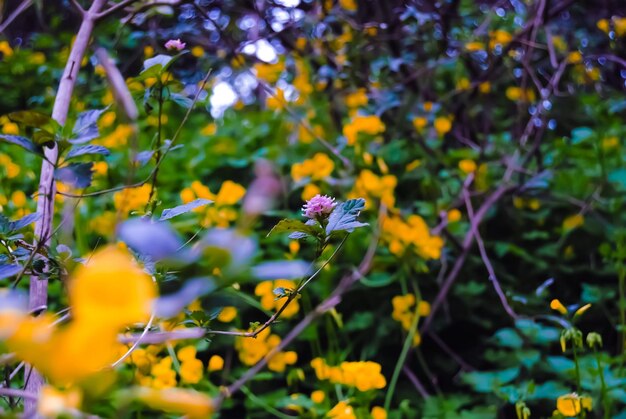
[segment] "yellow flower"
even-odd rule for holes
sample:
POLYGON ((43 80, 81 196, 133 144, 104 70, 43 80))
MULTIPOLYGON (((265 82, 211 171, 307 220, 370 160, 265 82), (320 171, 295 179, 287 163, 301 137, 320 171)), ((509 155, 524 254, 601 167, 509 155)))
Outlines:
POLYGON ((191 54, 195 57, 199 58, 203 56, 204 54, 204 50, 202 47, 198 46, 194 46, 191 50, 191 54))
POLYGON ((89 224, 91 230, 102 236, 109 236, 113 231, 114 233, 117 219, 116 216, 113 212, 108 211, 101 214, 90 219, 89 224))
POLYGON ((182 383, 197 384, 202 379, 204 366, 201 361, 195 358, 191 358, 193 359, 182 360, 179 372, 181 379, 182 383))
POLYGON ((481 42, 473 41, 475 42, 469 42, 465 45, 465 49, 469 52, 475 52, 482 51, 485 49, 485 45, 481 42))
POLYGON ((217 355, 213 355, 209 360, 207 368, 209 372, 219 371, 223 369, 224 365, 224 360, 221 356, 217 355))
POLYGON ((221 311, 217 317, 217 320, 224 323, 228 323, 235 319, 237 315, 237 310, 235 307, 231 306, 225 306, 221 311))
POLYGON ((553 299, 550 304, 550 308, 564 315, 568 312, 566 307, 557 299, 553 299))
POLYGON ((303 201, 307 201, 319 194, 321 194, 321 190, 317 185, 313 184, 306 184, 301 194, 301 197, 303 201))
POLYGON ((11 200, 13 204, 16 208, 21 208, 27 205, 27 198, 25 193, 21 190, 16 190, 12 193, 11 198, 11 200))
POLYGON ((151 187, 148 183, 135 188, 128 188, 115 193, 113 196, 114 205, 117 211, 124 216, 128 214, 129 212, 142 209, 148 203, 151 187))
POLYGON ((105 161, 101 161, 99 162, 95 162, 93 165, 93 170, 94 176, 103 176, 107 174, 108 170, 108 165, 105 161))
POLYGON ((177 355, 178 359, 182 362, 184 362, 190 360, 196 359, 196 355, 197 351, 195 347, 191 345, 188 345, 178 350, 177 355))
POLYGON ((142 387, 134 390, 135 399, 145 404, 152 409, 159 410, 170 413, 182 414, 191 419, 195 419, 210 418, 214 410, 212 399, 204 394, 191 390, 186 390, 175 388, 160 390, 156 390, 142 387))
POLYGON ((479 84, 478 89, 480 93, 485 94, 489 93, 491 90, 491 83, 487 81, 479 84))
POLYGON ((566 395, 559 396, 556 402, 556 406, 559 413, 566 417, 575 417, 579 415, 583 409, 590 411, 592 410, 592 398, 584 396, 580 396, 576 393, 564 394, 566 395))
POLYGON ((372 419, 387 419, 387 414, 386 410, 382 407, 378 406, 376 406, 371 409, 371 413, 372 419))
POLYGON ((421 132, 426 126, 428 122, 427 118, 423 117, 414 117, 412 121, 414 127, 416 131, 421 132))
POLYGON ((454 223, 460 221, 460 220, 462 216, 461 212, 457 209, 455 208, 456 209, 452 209, 447 212, 447 219, 448 223, 454 223))
POLYGON ((12 122, 8 122, 3 125, 2 129, 2 133, 4 134, 11 135, 18 135, 19 133, 19 129, 18 125, 12 122))
POLYGON ((443 240, 438 236, 431 235, 428 227, 422 217, 415 215, 410 215, 405 222, 402 218, 395 216, 391 216, 384 219, 382 228, 383 238, 389 245, 390 250, 394 255, 399 256, 403 255, 406 249, 412 249, 420 256, 425 259, 438 259, 441 254, 441 250, 443 246, 443 240))
POLYGON ((315 403, 320 404, 325 400, 326 396, 326 394, 321 390, 316 390, 312 392, 310 396, 311 400, 315 403))
POLYGON ((395 204, 395 198, 394 191, 397 184, 397 177, 393 175, 376 176, 371 170, 362 170, 355 182, 355 185, 352 191, 349 195, 350 198, 358 198, 362 197, 366 199, 366 208, 370 208, 372 205, 374 200, 379 200, 389 208, 393 208, 395 204))
POLYGON ((17 177, 20 173, 21 169, 19 165, 12 162, 11 158, 7 155, 3 154, 0 154, 0 167, 5 167, 5 173, 7 178, 10 179, 17 177))
POLYGON ((152 386, 157 389, 163 389, 168 388, 175 387, 177 383, 176 378, 176 372, 172 368, 172 360, 169 356, 162 359, 151 368, 151 373, 154 377, 152 382, 152 386))
POLYGON ((476 163, 472 160, 468 159, 464 159, 460 161, 459 160, 458 166, 461 171, 467 174, 472 173, 476 171, 477 167, 476 163))
POLYGON ((441 137, 443 136, 451 130, 452 126, 452 120, 448 117, 441 116, 441 117, 436 117, 433 124, 436 132, 441 137))
POLYGON ((253 68, 258 78, 265 81, 269 83, 275 83, 279 78, 281 74, 284 70, 285 66, 283 61, 280 61, 274 64, 264 63, 255 63, 253 68))
POLYGON ((210 136, 215 135, 215 134, 217 131, 217 125, 213 122, 208 124, 201 130, 201 134, 206 136, 210 136))
POLYGON ((563 222, 562 226, 563 230, 568 231, 574 229, 583 225, 584 223, 584 216, 581 214, 576 214, 566 218, 563 222))
POLYGON ((328 380, 332 383, 355 387, 360 391, 364 392, 374 389, 383 389, 386 385, 386 379, 381 373, 381 365, 372 361, 347 362, 343 362, 338 366, 328 366, 322 358, 316 358, 311 361, 311 365, 315 372, 318 379, 323 380, 328 380))
POLYGON ((297 182, 305 178, 309 178, 313 180, 321 180, 329 177, 334 169, 334 162, 325 153, 316 153, 311 159, 307 159, 300 163, 294 163, 291 170, 292 179, 297 182))
POLYGON ((513 37, 509 32, 502 30, 497 30, 489 32, 490 38, 489 47, 493 50, 497 46, 505 46, 510 43, 513 37))
POLYGON ((242 199, 246 192, 245 188, 239 184, 228 180, 222 184, 220 189, 215 199, 215 205, 219 206, 228 205, 234 205, 242 199))
POLYGON ((109 246, 93 254, 85 265, 78 268, 70 280, 68 286, 73 318, 93 323, 93 328, 106 326, 115 330, 123 326, 134 323, 147 321, 150 314, 153 301, 157 295, 157 287, 150 277, 138 267, 130 254, 114 246, 109 246))
POLYGON ((347 107, 352 109, 364 106, 368 104, 368 99, 366 91, 364 88, 361 88, 347 95, 345 101, 347 107))
POLYGON ((294 365, 297 361, 297 353, 293 351, 287 351, 285 352, 280 352, 275 355, 268 360, 268 367, 271 371, 280 372, 284 372, 287 365, 294 365))
POLYGON ((348 11, 349 11, 353 12, 357 10, 357 4, 355 0, 339 0, 339 3, 342 8, 348 11))
MULTIPOLYGON (((277 279, 273 281, 263 281, 258 284, 255 289, 255 295, 260 296, 261 298, 261 306, 267 310, 278 310, 285 304, 286 299, 282 298, 277 300, 273 290, 280 288, 294 290, 296 285, 294 281, 282 279, 277 279)), ((299 310, 299 305, 297 299, 294 299, 283 312, 281 316, 285 318, 292 318, 299 310)))
POLYGON ((608 34, 610 30, 609 21, 606 19, 600 19, 597 23, 597 25, 596 25, 598 28, 599 29, 605 33, 608 34))
POLYGON ((266 99, 266 105, 268 109, 273 110, 279 110, 284 109, 287 103, 287 99, 286 98, 283 89, 277 88, 274 94, 270 94, 266 99))
POLYGON ((326 415, 327 418, 338 419, 355 419, 357 418, 352 407, 345 401, 341 401, 335 405, 326 415))
POLYGON ((0 51, 3 55, 4 57, 2 58, 6 58, 12 56, 14 52, 10 45, 7 41, 0 41, 0 51))
POLYGON ((522 89, 515 86, 511 86, 506 89, 505 94, 506 97, 511 100, 514 101, 533 102, 535 99, 535 92, 531 89, 522 89))
POLYGON ((355 145, 359 133, 363 133, 369 135, 376 135, 385 132, 385 126, 378 116, 371 115, 369 116, 355 116, 351 122, 344 126, 343 131, 343 135, 346 137, 348 145, 355 145))

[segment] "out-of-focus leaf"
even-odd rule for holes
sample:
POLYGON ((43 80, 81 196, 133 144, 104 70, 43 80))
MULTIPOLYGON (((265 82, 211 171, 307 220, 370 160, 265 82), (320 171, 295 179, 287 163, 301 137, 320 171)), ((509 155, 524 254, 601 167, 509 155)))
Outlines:
POLYGON ((626 189, 626 169, 623 168, 612 171, 608 176, 608 180, 617 184, 623 189, 626 189))
POLYGON ((79 115, 73 128, 72 133, 72 138, 71 142, 75 144, 81 144, 93 140, 99 136, 99 132, 97 122, 101 115, 106 109, 100 110, 91 110, 83 112, 79 115))
POLYGON ((142 166, 143 166, 149 162, 152 157, 155 153, 155 152, 151 150, 146 150, 148 151, 143 151, 138 153, 135 157, 135 162, 137 162, 142 166))
POLYGON ((13 112, 7 115, 12 121, 20 123, 30 127, 39 128, 47 128, 47 126, 51 126, 58 129, 58 123, 55 121, 48 115, 35 111, 16 111, 18 112, 13 112))
POLYGON ((166 259, 175 260, 188 260, 190 257, 188 253, 179 251, 183 243, 181 239, 168 223, 154 223, 149 220, 139 219, 135 218, 127 221, 121 224, 118 231, 119 238, 127 244, 132 249, 138 253, 149 258, 154 261, 158 261, 166 259))
POLYGON ((265 262, 252 267, 252 275, 261 280, 288 279, 294 279, 303 277, 309 274, 310 270, 310 264, 304 261, 298 260, 291 260, 289 261, 277 261, 265 262))
POLYGON ((328 223, 326 227, 326 234, 329 235, 336 231, 346 231, 351 232, 356 228, 366 226, 369 224, 356 221, 356 220, 360 212, 364 207, 366 201, 362 198, 352 199, 337 205, 329 217, 328 223))
POLYGON ((41 216, 41 214, 36 212, 37 213, 32 213, 25 216, 15 221, 10 222, 10 223, 9 227, 11 231, 15 231, 19 230, 32 223, 38 220, 41 216))
POLYGON ((217 287, 211 278, 204 277, 191 279, 186 282, 180 290, 172 294, 160 297, 156 302, 155 313, 157 317, 164 318, 170 318, 179 314, 187 306, 196 299, 213 291, 217 287))
POLYGON ((186 109, 188 109, 192 106, 193 102, 193 100, 181 94, 177 93, 171 93, 170 98, 173 102, 182 107, 186 109))
POLYGON ((73 163, 65 167, 55 170, 55 179, 79 189, 90 187, 93 172, 92 171, 93 162, 87 162, 85 163, 73 163))
POLYGON ((486 393, 492 392, 500 387, 500 385, 508 383, 518 377, 520 371, 520 367, 515 367, 504 370, 485 372, 472 372, 463 374, 462 378, 465 383, 471 385, 476 391, 486 393))
POLYGON ((33 143, 32 141, 25 137, 13 135, 0 135, 0 140, 9 143, 20 146, 28 151, 38 155, 43 155, 43 149, 39 146, 33 143))
POLYGON ((17 275, 22 270, 22 266, 17 264, 2 264, 4 265, 0 265, 0 280, 3 279, 17 275))
POLYGON ((163 210, 161 217, 160 216, 159 221, 167 220, 172 218, 189 212, 196 208, 206 205, 211 204, 213 201, 206 199, 199 198, 195 200, 183 205, 177 206, 173 208, 163 210))
POLYGON ((98 145, 88 145, 84 146, 73 147, 66 156, 66 159, 69 159, 81 156, 88 155, 102 155, 107 156, 111 153, 106 147, 98 145))
POLYGON ((299 220, 287 219, 283 219, 276 224, 270 231, 267 236, 274 234, 287 232, 292 233, 301 233, 297 235, 292 234, 288 237, 293 238, 301 238, 309 236, 317 237, 322 231, 320 227, 312 225, 308 225, 299 220))
POLYGON ((242 271, 248 268, 252 259, 257 251, 257 242, 250 237, 244 235, 233 229, 213 228, 203 238, 201 243, 206 247, 202 250, 204 253, 209 252, 214 256, 225 255, 230 256, 224 264, 222 265, 227 273, 234 274, 242 271))

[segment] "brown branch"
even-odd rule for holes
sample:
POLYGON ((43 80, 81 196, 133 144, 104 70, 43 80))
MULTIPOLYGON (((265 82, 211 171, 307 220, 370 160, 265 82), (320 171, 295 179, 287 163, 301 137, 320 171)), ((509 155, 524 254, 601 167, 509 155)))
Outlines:
POLYGON ((154 332, 126 335, 120 335, 118 338, 118 342, 125 344, 131 344, 139 341, 143 344, 160 344, 171 340, 175 340, 198 339, 204 337, 206 332, 204 328, 198 328, 189 328, 182 330, 175 330, 167 332, 154 332))
POLYGON ((422 384, 417 376, 405 364, 402 368, 402 372, 406 375, 409 380, 413 384, 417 391, 423 399, 429 399, 430 395, 422 384))

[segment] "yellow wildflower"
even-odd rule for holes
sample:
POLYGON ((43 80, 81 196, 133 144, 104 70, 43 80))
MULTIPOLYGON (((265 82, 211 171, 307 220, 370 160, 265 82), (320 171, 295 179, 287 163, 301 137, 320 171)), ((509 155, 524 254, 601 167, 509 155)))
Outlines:
POLYGON ((568 312, 567 308, 557 299, 553 299, 550 304, 550 308, 564 315, 568 312))
POLYGON ((368 104, 368 99, 366 91, 364 88, 361 88, 347 95, 345 101, 347 107, 351 109, 362 107, 368 104))
POLYGON ((327 418, 338 419, 356 419, 357 417, 355 413, 353 408, 345 401, 341 401, 335 405, 326 415, 327 418))
POLYGON ((472 173, 476 171, 477 167, 476 163, 472 160, 468 159, 464 159, 460 161, 459 160, 458 166, 461 171, 467 174, 472 173))
POLYGON ((73 389, 65 391, 60 391, 49 385, 45 385, 41 388, 37 404, 37 414, 43 417, 60 417, 65 415, 72 416, 76 416, 79 410, 82 400, 82 395, 79 389, 73 389))
POLYGON ((237 310, 235 307, 231 306, 225 306, 221 311, 217 317, 217 320, 224 323, 228 323, 235 319, 237 315, 237 310))
MULTIPOLYGON (((291 289, 291 290, 295 289, 296 285, 294 281, 282 279, 278 279, 273 281, 263 281, 258 284, 255 289, 255 295, 260 296, 261 298, 261 306, 267 310, 278 310, 283 306, 286 300, 283 298, 277 300, 274 291, 277 288, 291 289)), ((288 318, 292 318, 299 310, 299 305, 297 299, 292 301, 282 313, 281 317, 288 318)))
POLYGON ((452 126, 452 119, 449 117, 442 116, 435 118, 435 119, 433 124, 435 129, 435 130, 440 137, 444 136, 447 133, 451 130, 452 126))
POLYGON ((584 396, 580 396, 576 393, 564 394, 566 395, 559 396, 556 402, 556 406, 559 413, 566 417, 576 417, 581 413, 583 409, 591 411, 592 407, 592 398, 584 396))
POLYGON ((217 355, 213 355, 209 360, 207 368, 209 372, 219 371, 223 369, 224 365, 224 360, 221 356, 217 355))
POLYGON ((114 194, 113 197, 114 205, 117 211, 124 216, 130 212, 135 210, 139 210, 144 208, 148 202, 151 187, 148 183, 135 188, 127 188, 114 194))
POLYGON ((562 226, 563 230, 567 231, 572 230, 581 226, 584 224, 584 216, 581 214, 575 214, 564 219, 562 226))
POLYGON ((371 115, 369 116, 355 116, 351 122, 344 126, 343 131, 343 135, 346 137, 348 145, 355 145, 359 133, 363 133, 369 135, 375 135, 383 133, 385 130, 385 126, 378 116, 371 115))
POLYGON ((387 414, 386 410, 382 407, 378 406, 374 406, 371 410, 371 413, 372 419, 387 419, 387 414))
POLYGON ((321 390, 316 390, 312 392, 310 396, 311 400, 315 403, 320 404, 325 400, 326 396, 326 394, 321 390))
POLYGON ((452 209, 447 212, 447 219, 448 223, 453 223, 457 222, 461 219, 462 215, 460 211, 459 210, 455 208, 456 209, 452 209))

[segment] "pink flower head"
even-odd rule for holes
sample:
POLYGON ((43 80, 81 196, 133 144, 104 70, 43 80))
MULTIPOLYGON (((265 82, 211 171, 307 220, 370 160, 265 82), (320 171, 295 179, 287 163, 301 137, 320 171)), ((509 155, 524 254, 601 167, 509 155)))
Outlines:
POLYGON ((325 195, 318 194, 308 201, 305 204, 302 209, 303 215, 308 218, 312 219, 327 215, 331 213, 336 205, 335 199, 325 195))
POLYGON ((186 44, 186 43, 181 42, 180 39, 169 39, 165 44, 165 48, 168 50, 175 50, 180 51, 185 48, 186 44))

